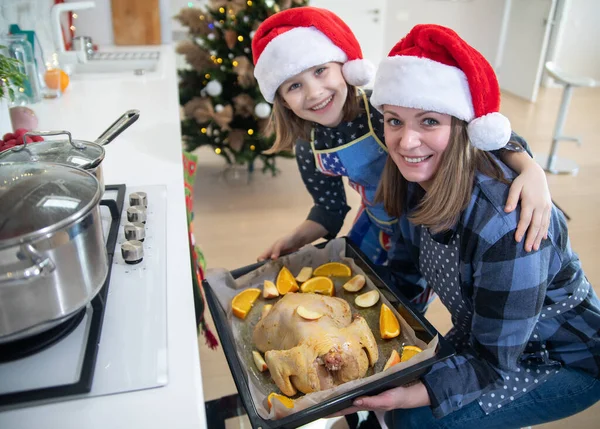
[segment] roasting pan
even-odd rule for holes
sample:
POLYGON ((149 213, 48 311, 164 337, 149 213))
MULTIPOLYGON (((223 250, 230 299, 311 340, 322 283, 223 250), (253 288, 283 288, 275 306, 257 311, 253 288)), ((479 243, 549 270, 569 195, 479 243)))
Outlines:
MULTIPOLYGON (((203 285, 208 304, 230 369, 239 394, 253 428, 258 429, 273 429, 277 428, 292 429, 327 416, 351 406, 354 399, 366 395, 374 395, 394 387, 405 385, 416 380, 434 364, 455 354, 454 347, 440 335, 435 356, 376 381, 371 382, 357 388, 285 417, 276 420, 264 419, 259 415, 251 395, 246 370, 240 359, 234 338, 227 319, 227 313, 219 301, 208 281, 204 280, 203 285)), ((377 272, 377 269, 349 238, 343 237, 345 244, 345 256, 353 259, 357 266, 361 268, 374 284, 396 308, 403 308, 402 314, 415 331, 417 337, 428 344, 438 333, 422 314, 413 308, 406 298, 388 285, 377 272)), ((266 262, 260 262, 230 271, 233 277, 238 278, 262 266, 266 262)), ((323 248, 328 243, 321 243, 315 247, 323 248)))

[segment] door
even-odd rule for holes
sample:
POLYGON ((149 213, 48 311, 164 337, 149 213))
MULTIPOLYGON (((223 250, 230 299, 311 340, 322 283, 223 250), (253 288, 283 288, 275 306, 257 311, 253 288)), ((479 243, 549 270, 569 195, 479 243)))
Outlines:
POLYGON ((544 63, 553 22, 552 20, 557 0, 505 0, 504 34, 499 38, 505 42, 500 43, 496 69, 501 89, 535 103, 543 73, 544 63))
POLYGON ((330 10, 339 16, 353 31, 361 46, 364 58, 369 59, 377 67, 382 58, 387 54, 384 47, 384 20, 386 5, 386 0, 370 0, 366 2, 363 0, 310 0, 311 6, 324 8, 330 10))

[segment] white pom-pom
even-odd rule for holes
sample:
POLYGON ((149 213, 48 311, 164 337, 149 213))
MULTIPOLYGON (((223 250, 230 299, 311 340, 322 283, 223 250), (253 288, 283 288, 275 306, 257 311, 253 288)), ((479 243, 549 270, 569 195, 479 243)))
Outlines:
POLYGON ((505 116, 498 112, 494 112, 474 119, 468 125, 468 133, 471 143, 476 147, 482 150, 489 151, 496 150, 504 147, 509 140, 511 135, 511 126, 509 120, 505 116))
POLYGON ((375 67, 369 60, 363 59, 358 60, 353 60, 345 63, 342 70, 344 77, 348 84, 355 86, 363 86, 370 82, 375 77, 375 67))

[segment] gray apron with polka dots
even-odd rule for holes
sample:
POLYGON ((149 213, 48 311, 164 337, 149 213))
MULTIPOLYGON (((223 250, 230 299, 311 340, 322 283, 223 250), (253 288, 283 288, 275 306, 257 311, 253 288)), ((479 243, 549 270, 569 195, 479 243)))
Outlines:
MULTIPOLYGON (((422 227, 420 237, 421 241, 419 263, 420 271, 426 280, 428 285, 435 291, 451 314, 453 328, 445 336, 455 347, 458 353, 465 350, 477 355, 471 344, 471 337, 472 309, 470 303, 464 300, 460 284, 458 243, 460 239, 460 234, 455 234, 447 245, 434 240, 427 228, 422 227)), ((549 360, 544 344, 534 341, 539 336, 534 329, 533 338, 524 351, 524 355, 528 358, 528 362, 518 362, 519 368, 515 371, 501 371, 502 378, 479 398, 479 403, 486 414, 497 409, 521 396, 558 371, 559 365, 549 360), (534 359, 541 363, 537 365, 530 363, 530 359, 534 359)), ((562 301, 545 311, 558 310, 563 307, 562 301)))

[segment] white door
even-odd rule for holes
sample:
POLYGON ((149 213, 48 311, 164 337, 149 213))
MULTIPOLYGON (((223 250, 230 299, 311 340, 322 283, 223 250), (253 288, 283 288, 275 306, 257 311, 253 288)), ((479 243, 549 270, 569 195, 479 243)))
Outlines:
POLYGON ((556 4, 556 0, 505 0, 506 10, 504 16, 506 21, 504 27, 504 43, 500 43, 496 72, 498 77, 501 89, 533 102, 535 102, 542 77, 544 64, 556 4))
POLYGON ((386 54, 384 47, 384 20, 386 9, 386 0, 370 0, 366 2, 363 0, 310 0, 310 6, 319 7, 330 10, 339 16, 353 31, 361 46, 364 58, 369 59, 376 67, 386 54))

